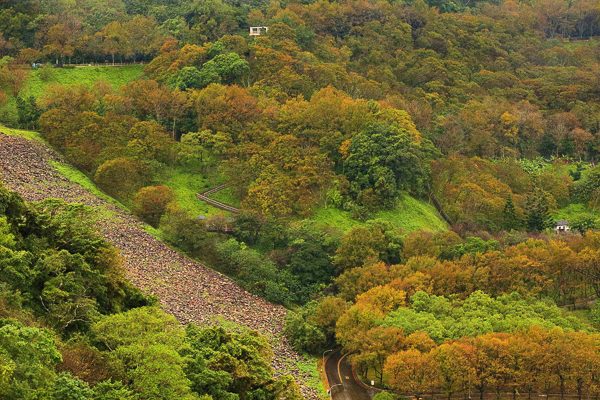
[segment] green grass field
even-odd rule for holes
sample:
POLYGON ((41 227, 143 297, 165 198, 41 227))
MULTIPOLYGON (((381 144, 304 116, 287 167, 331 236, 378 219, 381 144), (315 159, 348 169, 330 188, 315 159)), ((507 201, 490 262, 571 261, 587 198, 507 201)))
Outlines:
POLYGON ((1 133, 13 136, 15 135, 24 137, 30 140, 35 140, 39 141, 44 142, 44 141, 39 134, 40 133, 23 130, 9 128, 4 126, 0 126, 0 131, 1 133))
POLYGON ((572 219, 581 215, 586 215, 590 213, 590 211, 586 205, 579 203, 574 203, 576 204, 571 204, 559 210, 557 214, 553 215, 554 220, 567 220, 572 219))
POLYGON ((210 198, 232 206, 237 208, 241 208, 241 201, 238 196, 236 196, 231 188, 226 188, 218 192, 209 196, 210 198))
POLYGON ((23 95, 33 95, 37 97, 43 94, 46 87, 51 84, 56 83, 63 85, 77 84, 81 84, 92 87, 96 82, 106 82, 116 89, 139 77, 142 73, 144 67, 140 65, 131 65, 133 66, 113 67, 80 67, 73 69, 57 69, 49 67, 32 71, 31 76, 26 87, 23 91, 23 95))
POLYGON ((181 208, 190 213, 194 217, 202 215, 211 216, 220 213, 224 213, 228 216, 231 216, 227 212, 217 209, 199 200, 195 195, 199 192, 219 185, 201 174, 193 174, 176 168, 171 172, 170 170, 163 172, 155 184, 167 187, 173 190, 176 196, 176 202, 181 208))
MULTIPOLYGON (((406 195, 399 202, 396 208, 392 210, 383 210, 374 215, 371 219, 379 218, 389 221, 395 226, 400 228, 407 232, 420 230, 433 231, 440 231, 447 230, 447 226, 437 215, 435 208, 431 205, 406 195)), ((351 219, 351 213, 335 208, 328 208, 320 207, 312 218, 317 221, 337 228, 343 231, 347 231, 356 226, 361 226, 366 223, 351 219)))

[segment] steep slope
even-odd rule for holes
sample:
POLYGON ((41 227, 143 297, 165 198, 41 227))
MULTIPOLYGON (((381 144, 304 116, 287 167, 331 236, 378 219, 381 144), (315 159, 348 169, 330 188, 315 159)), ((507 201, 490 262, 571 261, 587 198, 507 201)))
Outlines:
POLYGON ((8 188, 17 192, 29 201, 38 201, 47 198, 58 198, 70 202, 81 202, 97 209, 101 218, 99 223, 102 235, 122 251, 129 279, 146 293, 154 294, 160 297, 162 307, 184 323, 194 322, 201 325, 224 323, 239 324, 255 330, 270 338, 275 355, 272 365, 279 374, 291 373, 302 388, 305 398, 318 398, 317 391, 309 385, 312 377, 301 371, 299 365, 308 361, 292 350, 283 334, 283 320, 287 309, 266 302, 259 297, 248 293, 227 277, 207 268, 171 249, 144 230, 144 226, 128 212, 106 198, 65 177, 59 170, 69 167, 56 152, 39 140, 28 139, 20 135, 5 135, 0 128, 0 178, 8 188))

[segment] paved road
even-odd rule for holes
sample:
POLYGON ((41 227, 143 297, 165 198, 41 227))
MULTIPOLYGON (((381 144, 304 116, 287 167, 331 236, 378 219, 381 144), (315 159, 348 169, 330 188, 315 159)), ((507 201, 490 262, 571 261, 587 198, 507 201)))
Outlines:
POLYGON ((371 400, 377 392, 374 390, 366 389, 359 385, 354 378, 351 366, 347 359, 346 355, 344 355, 338 350, 330 356, 326 363, 326 371, 329 383, 332 390, 332 400, 371 400), (341 383, 343 385, 337 385, 341 383))

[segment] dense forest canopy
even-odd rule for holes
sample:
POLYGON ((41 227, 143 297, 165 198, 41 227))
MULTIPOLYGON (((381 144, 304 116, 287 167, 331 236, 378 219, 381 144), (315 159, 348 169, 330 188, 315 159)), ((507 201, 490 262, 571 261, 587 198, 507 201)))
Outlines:
MULTIPOLYGON (((233 278, 248 291, 294 309, 286 319, 286 333, 295 349, 317 355, 336 344, 353 353, 350 359, 359 376, 418 398, 427 393, 497 395, 526 393, 597 396, 600 389, 600 304, 600 219, 597 212, 600 199, 600 6, 588 0, 480 1, 309 0, 269 1, 170 0, 5 0, 0 2, 0 122, 8 126, 32 129, 104 191, 144 220, 163 241, 233 278), (214 186, 224 190, 214 195, 234 206, 235 216, 199 206, 196 193, 214 186), (567 220, 570 232, 555 231, 558 219, 567 220), (269 27, 252 36, 249 27, 269 27)), ((78 387, 84 398, 151 398, 290 399, 300 395, 290 377, 275 379, 267 361, 272 355, 266 340, 217 328, 177 327, 174 319, 160 312, 124 278, 117 253, 95 232, 88 208, 52 199, 29 205, 2 188, 0 207, 0 300, 10 306, 0 322, 0 382, 12 395, 29 389, 59 397, 67 387, 78 387), (9 344, 15 335, 27 335, 45 346, 34 366, 9 344), (145 368, 162 359, 171 383, 163 393, 145 368), (86 353, 99 357, 96 374, 88 375, 67 362, 86 353), (126 329, 131 320, 144 326, 149 335, 126 329), (21 379, 33 367, 36 378, 21 379), (152 350, 135 359, 142 346, 152 350)))

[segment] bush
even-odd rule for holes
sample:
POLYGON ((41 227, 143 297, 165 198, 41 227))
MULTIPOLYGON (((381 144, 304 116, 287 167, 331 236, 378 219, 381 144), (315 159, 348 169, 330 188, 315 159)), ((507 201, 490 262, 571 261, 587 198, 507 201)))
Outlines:
POLYGON ((575 183, 574 188, 574 192, 576 200, 583 202, 587 202, 597 200, 600 195, 600 165, 587 171, 582 174, 582 178, 575 183))
POLYGON ((590 312, 589 319, 593 322, 600 325, 600 303, 596 303, 590 310, 590 312))
POLYGON ((289 339, 294 349, 298 351, 318 354, 327 343, 327 337, 321 328, 311 322, 311 316, 316 314, 317 302, 310 302, 297 313, 289 313, 285 319, 285 328, 284 332, 289 339))
POLYGON ((151 178, 151 169, 142 163, 130 160, 126 158, 118 158, 107 161, 100 166, 96 172, 94 180, 105 192, 119 199, 126 199, 134 192, 143 187, 146 182, 151 178))
POLYGON ((403 400, 406 399, 402 396, 397 395, 389 392, 385 392, 383 391, 378 393, 374 396, 373 400, 403 400))
POLYGON ((172 189, 161 186, 148 186, 150 187, 145 187, 136 193, 133 200, 133 211, 140 218, 154 227, 158 227, 161 218, 166 212, 168 204, 173 202, 175 199, 175 195, 172 189))
POLYGON ((160 221, 161 235, 163 240, 173 245, 182 250, 191 256, 198 257, 202 249, 203 258, 206 258, 207 248, 207 233, 203 221, 195 220, 185 211, 175 207, 170 207, 160 221))

